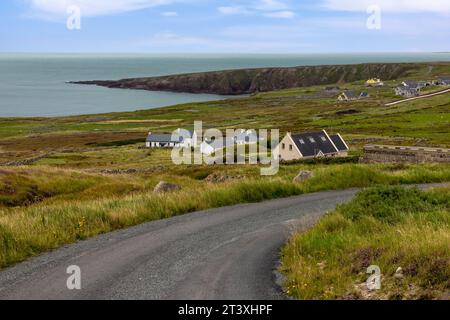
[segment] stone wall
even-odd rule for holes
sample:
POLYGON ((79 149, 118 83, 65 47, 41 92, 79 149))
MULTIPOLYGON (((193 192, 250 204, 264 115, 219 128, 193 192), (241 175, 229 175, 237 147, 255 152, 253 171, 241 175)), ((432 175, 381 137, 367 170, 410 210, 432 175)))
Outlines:
POLYGON ((368 163, 410 163, 414 164, 421 163, 450 163, 450 149, 434 148, 409 147, 399 146, 391 146, 369 145, 364 148, 364 155, 361 162, 368 163))

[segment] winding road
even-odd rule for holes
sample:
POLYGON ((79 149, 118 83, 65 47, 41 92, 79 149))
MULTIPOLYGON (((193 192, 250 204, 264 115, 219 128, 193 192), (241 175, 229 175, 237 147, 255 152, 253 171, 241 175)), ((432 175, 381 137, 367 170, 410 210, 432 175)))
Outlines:
POLYGON ((294 230, 311 227, 323 214, 334 209, 336 205, 348 201, 356 194, 357 190, 323 192, 252 204, 240 205, 203 211, 149 223, 103 235, 47 253, 0 272, 0 299, 177 299, 194 300, 198 299, 241 300, 259 299, 274 300, 284 298, 278 287, 276 271, 280 248, 294 230), (81 268, 81 290, 68 290, 66 282, 69 276, 66 272, 71 264, 81 268))

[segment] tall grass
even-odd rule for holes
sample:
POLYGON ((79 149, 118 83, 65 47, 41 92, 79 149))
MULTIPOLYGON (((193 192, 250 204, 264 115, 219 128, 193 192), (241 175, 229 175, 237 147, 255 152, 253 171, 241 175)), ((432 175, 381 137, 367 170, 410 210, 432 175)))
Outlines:
POLYGON ((237 181, 221 183, 208 183, 198 179, 197 172, 193 175, 171 176, 166 174, 137 176, 129 175, 110 176, 44 167, 40 168, 31 168, 7 169, 0 173, 0 190, 4 203, 26 192, 30 185, 36 185, 35 190, 49 192, 48 197, 31 203, 16 201, 17 207, 0 207, 0 267, 4 267, 51 249, 99 234, 149 221, 162 219, 198 210, 285 197, 323 190, 362 187, 381 184, 409 183, 450 181, 450 167, 440 166, 420 166, 412 167, 374 166, 345 164, 326 166, 296 166, 282 167, 279 176, 264 178, 250 172, 259 172, 257 168, 238 167, 229 170, 247 177, 237 181), (161 180, 168 180, 182 185, 182 191, 164 195, 156 195, 150 190, 161 180), (301 184, 292 184, 292 179, 300 169, 313 170, 317 176, 301 184), (1 189, 7 182, 14 186, 18 192, 10 194, 2 193, 1 189))
POLYGON ((320 167, 314 171, 316 175, 313 179, 307 181, 304 185, 304 191, 311 192, 326 190, 344 189, 357 187, 360 188, 382 185, 417 184, 423 183, 444 182, 450 181, 450 165, 405 165, 401 164, 383 165, 367 165, 343 164, 330 166, 320 167))
POLYGON ((67 199, 95 199, 101 197, 119 196, 133 192, 146 190, 147 186, 139 179, 124 179, 121 177, 107 176, 98 174, 94 174, 73 170, 58 169, 50 167, 41 166, 38 168, 35 167, 9 168, 5 170, 0 170, 0 206, 9 207, 14 207, 27 206, 48 200, 67 199))
POLYGON ((287 276, 286 285, 289 294, 299 299, 334 299, 338 298, 361 299, 411 299, 438 298, 450 290, 450 189, 428 192, 423 192, 413 189, 404 189, 397 187, 379 187, 361 192, 351 203, 341 206, 333 213, 323 218, 316 227, 305 233, 294 235, 283 250, 282 269, 287 276), (366 268, 371 265, 379 265, 382 272, 382 290, 370 293, 365 291, 364 283, 367 279, 366 268), (403 268, 404 278, 396 279, 395 274, 399 267, 403 268))
POLYGON ((149 221, 161 219, 199 210, 247 202, 256 202, 277 197, 286 197, 302 193, 298 186, 280 181, 249 181, 214 187, 187 190, 169 195, 157 195, 152 193, 128 196, 120 199, 106 199, 95 201, 64 201, 57 204, 47 205, 37 205, 26 208, 3 211, 0 215, 0 267, 4 267, 44 251, 55 248, 61 245, 113 230, 149 221))

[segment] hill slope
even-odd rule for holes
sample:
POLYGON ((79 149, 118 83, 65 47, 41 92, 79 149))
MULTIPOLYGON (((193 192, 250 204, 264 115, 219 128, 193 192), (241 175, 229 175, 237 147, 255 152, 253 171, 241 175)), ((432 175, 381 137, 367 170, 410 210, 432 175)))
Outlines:
POLYGON ((428 65, 422 64, 407 63, 401 64, 385 64, 336 65, 318 66, 309 66, 286 68, 272 68, 232 70, 176 75, 157 77, 126 79, 114 81, 102 81, 101 80, 73 82, 77 84, 97 85, 112 88, 134 89, 158 91, 164 91, 194 93, 204 93, 226 95, 237 95, 271 91, 299 87, 340 83, 345 83, 377 77, 387 80, 391 80, 406 76, 428 65))

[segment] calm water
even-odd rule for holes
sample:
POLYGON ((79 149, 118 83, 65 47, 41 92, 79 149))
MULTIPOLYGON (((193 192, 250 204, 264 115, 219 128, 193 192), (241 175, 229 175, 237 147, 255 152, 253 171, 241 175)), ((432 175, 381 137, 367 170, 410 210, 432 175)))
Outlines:
POLYGON ((183 103, 215 100, 224 98, 216 95, 188 94, 112 89, 98 87, 67 84, 66 81, 115 79, 150 76, 240 68, 297 66, 301 65, 342 64, 373 62, 410 62, 433 61, 450 61, 450 53, 422 54, 345 54, 271 55, 173 55, 166 56, 156 55, 54 55, 0 54, 0 117, 27 116, 54 116, 99 113, 147 109, 183 103))

